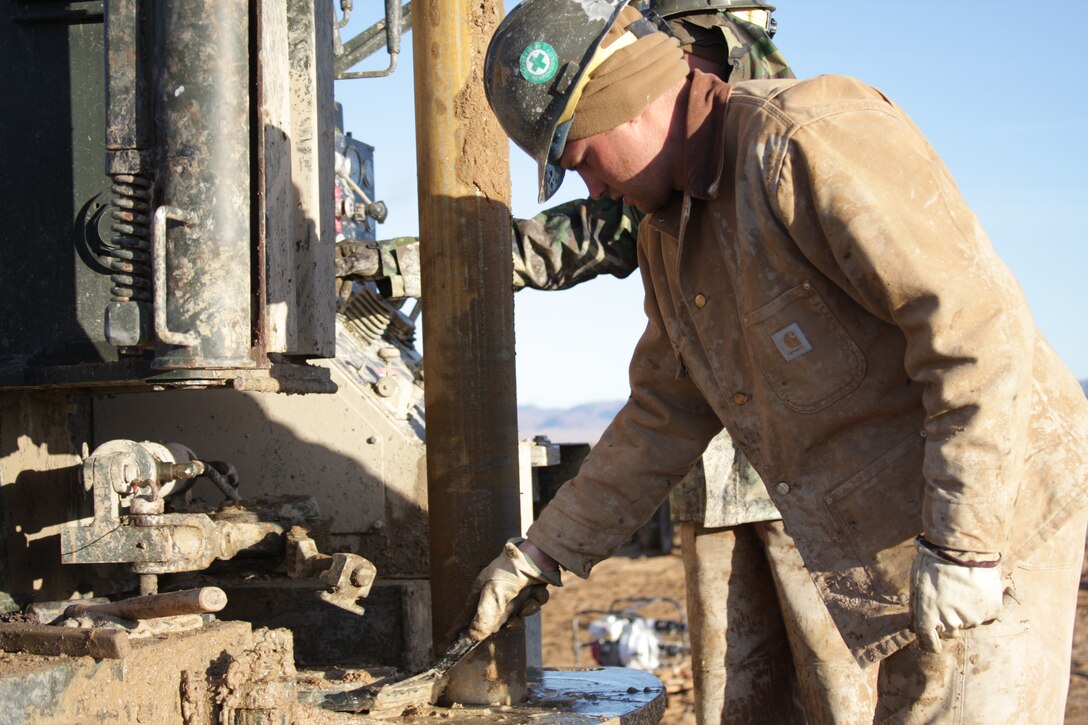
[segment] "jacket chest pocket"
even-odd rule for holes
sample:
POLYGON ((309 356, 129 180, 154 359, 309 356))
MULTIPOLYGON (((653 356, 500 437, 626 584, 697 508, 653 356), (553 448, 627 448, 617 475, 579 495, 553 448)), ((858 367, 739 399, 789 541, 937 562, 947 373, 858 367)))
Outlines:
POLYGON ((862 382, 865 372, 865 359, 860 349, 810 284, 806 282, 787 291, 771 302, 744 316, 743 322, 747 341, 762 372, 778 398, 789 408, 800 413, 812 413, 827 407, 853 390, 862 382))

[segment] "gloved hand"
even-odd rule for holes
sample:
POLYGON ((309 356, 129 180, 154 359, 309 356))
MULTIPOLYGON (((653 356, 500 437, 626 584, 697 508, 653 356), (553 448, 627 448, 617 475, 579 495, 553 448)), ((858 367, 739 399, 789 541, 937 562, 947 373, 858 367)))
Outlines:
POLYGON ((517 545, 523 539, 511 539, 505 544, 501 554, 477 576, 473 588, 473 594, 479 594, 475 615, 469 627, 469 633, 472 639, 479 641, 498 631, 512 616, 527 616, 538 611, 548 598, 547 585, 562 586, 559 570, 544 572, 517 545))
POLYGON ((941 636, 954 637, 958 630, 971 628, 998 619, 1002 611, 1004 588, 1000 565, 1000 555, 955 551, 936 546, 919 537, 916 541, 917 555, 912 566, 910 607, 913 628, 923 650, 939 654, 942 650, 941 636))

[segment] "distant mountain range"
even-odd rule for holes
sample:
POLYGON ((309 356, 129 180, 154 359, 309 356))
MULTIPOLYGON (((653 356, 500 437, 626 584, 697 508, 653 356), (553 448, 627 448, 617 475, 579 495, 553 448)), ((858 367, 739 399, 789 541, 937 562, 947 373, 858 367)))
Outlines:
POLYGON ((552 443, 596 443, 607 426, 626 401, 603 401, 579 405, 568 409, 544 408, 533 406, 518 406, 519 439, 526 439, 541 435, 547 436, 552 443))
MULTIPOLYGON (((603 401, 579 405, 568 409, 544 408, 533 406, 519 406, 518 413, 519 439, 526 439, 541 435, 547 436, 552 443, 596 443, 607 426, 626 401, 603 401)), ((1088 379, 1080 381, 1087 397, 1088 395, 1088 379)))

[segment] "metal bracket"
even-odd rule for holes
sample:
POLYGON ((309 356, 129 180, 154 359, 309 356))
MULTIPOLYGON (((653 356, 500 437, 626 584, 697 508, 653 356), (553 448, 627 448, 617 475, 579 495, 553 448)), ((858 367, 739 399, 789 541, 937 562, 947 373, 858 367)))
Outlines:
POLYGON ((349 553, 321 554, 313 540, 302 527, 296 526, 290 529, 287 535, 286 563, 288 576, 295 579, 315 577, 329 588, 316 594, 321 600, 345 610, 361 616, 366 612, 357 600, 368 596, 376 575, 376 567, 368 560, 361 556, 349 553))
POLYGON ((337 553, 332 555, 331 565, 317 577, 329 586, 329 590, 318 592, 317 597, 328 603, 361 616, 365 613, 364 608, 357 603, 358 599, 368 596, 376 575, 376 567, 368 560, 358 555, 347 553, 337 553))

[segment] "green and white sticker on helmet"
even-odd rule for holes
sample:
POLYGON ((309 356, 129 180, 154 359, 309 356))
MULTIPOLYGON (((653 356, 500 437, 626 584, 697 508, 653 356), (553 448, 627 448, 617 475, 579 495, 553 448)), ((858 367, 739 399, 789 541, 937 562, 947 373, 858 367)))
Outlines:
POLYGON ((539 84, 548 82, 555 77, 559 65, 557 53, 551 45, 545 42, 539 41, 528 45, 521 54, 519 63, 521 75, 531 83, 539 84))

